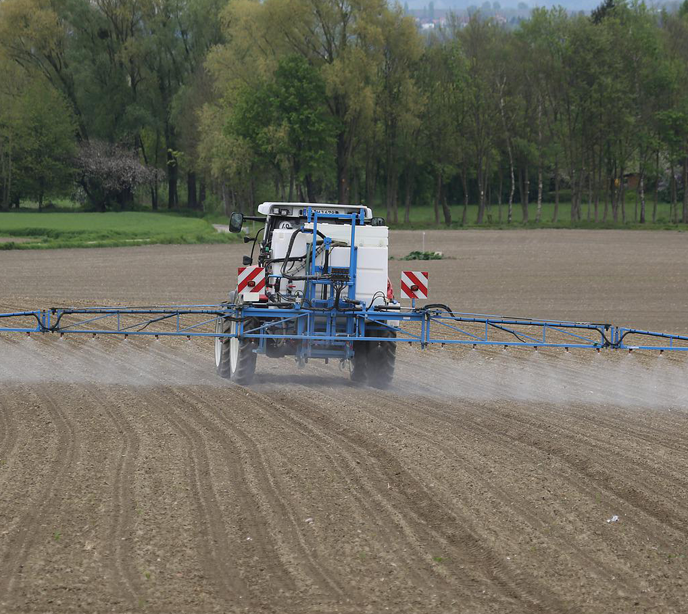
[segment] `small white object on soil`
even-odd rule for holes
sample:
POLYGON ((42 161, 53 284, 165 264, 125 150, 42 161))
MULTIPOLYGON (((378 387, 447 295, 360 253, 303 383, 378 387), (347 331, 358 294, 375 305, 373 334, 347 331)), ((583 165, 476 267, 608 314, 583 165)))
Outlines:
POLYGON ((620 521, 618 520, 620 520, 618 515, 613 515, 611 518, 607 519, 607 523, 615 523, 620 521))

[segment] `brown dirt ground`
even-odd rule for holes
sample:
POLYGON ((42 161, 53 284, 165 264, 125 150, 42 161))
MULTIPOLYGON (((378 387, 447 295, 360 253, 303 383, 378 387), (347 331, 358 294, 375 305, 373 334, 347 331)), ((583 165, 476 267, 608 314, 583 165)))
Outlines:
MULTIPOLYGON (((472 613, 549 612, 685 612, 688 595, 688 362, 681 356, 483 350, 426 350, 400 346, 396 384, 386 392, 355 388, 336 365, 312 364, 299 371, 291 361, 259 359, 256 385, 243 389, 214 377, 210 344, 202 342, 34 337, 30 339, 6 335, 0 339, 0 612, 468 612, 472 613)), ((428 263, 391 262, 394 280, 402 268, 430 270, 432 298, 465 311, 604 321, 668 331, 688 331, 688 237, 678 233, 543 231, 426 233, 426 245, 455 259, 428 263)), ((0 308, 35 308, 63 304, 215 302, 232 286, 243 246, 163 246, 38 252, 0 252, 0 308)), ((420 248, 420 233, 393 233, 393 257, 420 248)))

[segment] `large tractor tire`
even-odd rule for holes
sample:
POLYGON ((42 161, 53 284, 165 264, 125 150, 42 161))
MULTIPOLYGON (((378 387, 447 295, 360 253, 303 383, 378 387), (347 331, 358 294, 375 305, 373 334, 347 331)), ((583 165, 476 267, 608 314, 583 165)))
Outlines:
MULTIPOLYGON (((256 340, 238 337, 228 338, 215 338, 215 360, 217 372, 223 378, 228 379, 240 385, 249 385, 253 379, 255 372, 257 355, 254 351, 256 340)), ((240 323, 218 317, 216 325, 216 332, 236 334, 240 323)), ((252 317, 244 321, 244 329, 252 329, 258 327, 258 321, 252 317)))
POLYGON ((381 329, 373 329, 368 331, 369 336, 388 338, 390 341, 380 341, 366 342, 368 346, 367 357, 367 378, 369 385, 379 389, 385 389, 390 386, 394 375, 396 356, 396 331, 385 328, 381 329))
POLYGON ((351 360, 351 370, 350 375, 351 381, 360 384, 366 383, 368 378, 367 374, 368 360, 368 342, 362 341, 358 341, 353 343, 354 356, 351 360))

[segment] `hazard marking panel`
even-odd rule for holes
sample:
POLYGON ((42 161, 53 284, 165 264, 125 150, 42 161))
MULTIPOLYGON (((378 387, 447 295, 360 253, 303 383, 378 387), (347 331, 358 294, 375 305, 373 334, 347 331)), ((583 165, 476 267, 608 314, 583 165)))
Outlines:
POLYGON ((401 277, 401 293, 404 298, 415 299, 428 299, 429 277, 428 272, 403 271, 401 277))
POLYGON ((247 266, 238 268, 238 293, 246 302, 255 301, 259 301, 265 290, 265 271, 264 267, 256 266, 247 266))

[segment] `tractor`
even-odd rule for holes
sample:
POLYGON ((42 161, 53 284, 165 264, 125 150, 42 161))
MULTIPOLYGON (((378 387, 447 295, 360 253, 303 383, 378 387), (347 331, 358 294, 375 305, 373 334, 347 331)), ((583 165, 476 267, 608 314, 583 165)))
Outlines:
POLYGON ((272 358, 294 357, 301 367, 311 359, 338 360, 344 365, 349 363, 352 381, 378 388, 387 388, 393 379, 396 354, 396 322, 366 318, 364 314, 399 309, 388 276, 388 230, 383 219, 374 216, 368 207, 352 205, 265 202, 258 207, 259 216, 230 215, 230 232, 241 233, 246 221, 259 222, 261 226, 254 236, 244 236, 244 242, 251 246, 251 254, 244 257, 236 288, 230 292, 225 306, 235 313, 217 318, 216 333, 228 335, 215 338, 215 361, 218 374, 241 385, 250 383, 255 373, 257 354, 272 358), (367 339, 351 341, 351 336, 367 339))

